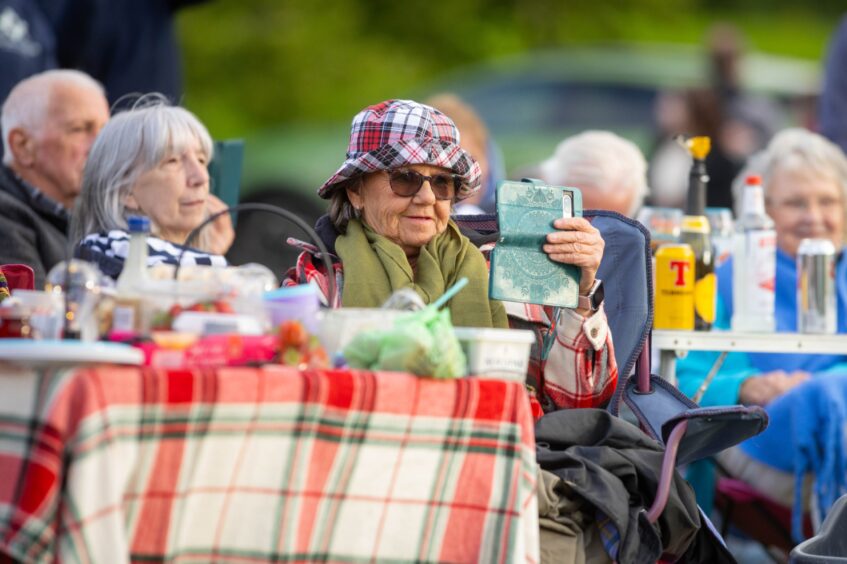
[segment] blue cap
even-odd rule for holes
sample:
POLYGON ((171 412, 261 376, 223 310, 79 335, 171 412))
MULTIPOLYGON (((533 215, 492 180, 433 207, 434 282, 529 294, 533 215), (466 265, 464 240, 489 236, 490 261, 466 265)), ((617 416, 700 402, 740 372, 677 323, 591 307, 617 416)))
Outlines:
POLYGON ((147 216, 130 215, 127 220, 128 225, 128 229, 130 233, 150 233, 150 220, 147 216))

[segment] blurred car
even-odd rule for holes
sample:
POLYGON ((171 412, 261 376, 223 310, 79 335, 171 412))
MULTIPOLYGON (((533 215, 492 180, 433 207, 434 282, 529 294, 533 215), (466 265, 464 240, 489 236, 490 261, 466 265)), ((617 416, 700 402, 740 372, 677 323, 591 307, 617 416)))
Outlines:
MULTIPOLYGON (((536 162, 550 155, 557 143, 567 136, 586 129, 608 129, 630 139, 646 150, 656 134, 654 107, 658 93, 705 86, 710 82, 708 61, 703 49, 695 46, 639 44, 573 48, 565 50, 545 51, 503 59, 454 73, 434 86, 434 91, 454 91, 471 104, 485 120, 504 153, 508 170, 536 162)), ((744 90, 769 97, 782 108, 784 122, 795 123, 804 119, 805 104, 816 95, 819 87, 818 62, 754 53, 743 58, 740 75, 744 90)))
MULTIPOLYGON (((577 47, 526 53, 456 70, 418 91, 399 95, 421 100, 440 92, 454 92, 478 111, 502 151, 507 172, 519 171, 544 160, 564 137, 586 129, 608 129, 636 142, 647 154, 658 133, 654 113, 657 97, 661 92, 706 86, 710 79, 707 56, 702 48, 686 45, 628 44, 577 47)), ((282 204, 311 222, 327 208, 314 192, 342 161, 349 133, 349 119, 339 123, 287 126, 265 131, 247 139, 243 199, 282 204)), ((770 98, 781 113, 779 127, 790 124, 810 125, 820 81, 819 63, 814 61, 749 52, 741 62, 741 79, 744 90, 770 98)), ((280 272, 283 265, 292 265, 295 253, 281 250, 279 230, 292 235, 296 230, 288 226, 271 226, 267 218, 258 216, 239 222, 237 242, 230 254, 233 261, 258 260, 280 272)))

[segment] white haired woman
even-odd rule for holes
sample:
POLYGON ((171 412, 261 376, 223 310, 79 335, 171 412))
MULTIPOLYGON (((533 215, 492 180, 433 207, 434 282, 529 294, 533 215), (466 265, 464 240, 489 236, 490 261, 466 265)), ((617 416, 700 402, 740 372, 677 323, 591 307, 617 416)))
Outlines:
POLYGON ((609 131, 589 130, 567 138, 560 142, 552 156, 540 165, 541 178, 551 185, 578 187, 582 192, 583 206, 587 209, 600 209, 614 211, 628 217, 634 217, 648 193, 646 174, 647 163, 639 148, 633 143, 609 131))
MULTIPOLYGON (((397 289, 411 287, 429 304, 460 278, 467 277, 471 283, 448 303, 455 326, 506 328, 510 323, 534 329, 537 336, 527 381, 536 414, 558 408, 598 406, 610 398, 618 378, 604 313, 601 309, 563 310, 558 316, 550 309, 522 304, 503 304, 488 298, 488 273, 485 257, 459 230, 449 217, 454 203, 471 195, 480 188, 480 167, 473 157, 460 147, 458 130, 447 116, 431 107, 409 100, 389 100, 365 109, 354 117, 346 161, 317 193, 330 201, 329 215, 319 219, 316 229, 333 256, 337 296, 328 296, 328 275, 312 247, 304 245, 296 267, 290 270, 284 285, 315 282, 323 292, 326 304, 348 307, 378 307, 397 289)), ((551 260, 579 265, 582 271, 581 292, 587 294, 593 288, 604 245, 600 233, 582 218, 559 219, 543 248, 551 260)))
POLYGON ((77 256, 95 262, 108 275, 118 277, 128 248, 127 218, 131 215, 144 215, 150 218, 152 237, 148 238, 148 265, 176 263, 182 255, 184 264, 227 266, 223 255, 232 243, 234 233, 229 216, 223 215, 199 235, 196 248, 185 249, 182 245, 189 233, 211 214, 224 208, 224 204, 210 193, 207 165, 212 157, 213 145, 208 131, 198 119, 186 109, 169 105, 156 95, 152 99, 145 97, 133 108, 114 116, 101 131, 92 147, 84 170, 82 190, 71 224, 71 241, 78 242, 77 256))
MULTIPOLYGON (((799 128, 783 130, 773 138, 764 152, 752 158, 742 177, 754 172, 762 177, 767 213, 774 221, 777 238, 775 318, 777 332, 794 332, 797 328, 796 257, 801 241, 806 238, 828 239, 837 248, 836 281, 838 333, 847 333, 847 262, 843 248, 847 197, 847 158, 838 147, 818 134, 799 128)), ((847 399, 847 389, 822 391, 824 387, 841 386, 832 378, 847 374, 847 354, 824 355, 769 353, 730 353, 702 397, 701 405, 708 406, 742 403, 764 405, 770 414, 770 427, 759 436, 723 454, 721 460, 728 470, 776 501, 789 506, 795 498, 796 451, 791 446, 796 439, 798 426, 793 410, 804 404, 808 394, 826 394, 830 400, 847 399)), ((679 388, 690 397, 697 392, 717 355, 709 352, 692 352, 677 364, 679 388)), ((717 272, 719 290, 716 329, 728 329, 732 313, 732 260, 717 272)), ((814 417, 836 417, 838 409, 824 409, 814 417)))

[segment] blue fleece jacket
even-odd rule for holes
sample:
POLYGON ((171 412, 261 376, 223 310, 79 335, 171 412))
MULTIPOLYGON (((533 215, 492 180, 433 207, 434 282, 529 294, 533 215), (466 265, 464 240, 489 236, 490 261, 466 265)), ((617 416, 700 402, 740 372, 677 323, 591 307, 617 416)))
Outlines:
MULTIPOLYGON (((738 403, 739 389, 744 380, 761 373, 777 370, 791 371, 802 370, 812 373, 847 371, 847 350, 844 355, 822 355, 771 353, 730 353, 700 402, 704 406, 727 405, 738 403)), ((794 259, 778 249, 776 265, 776 328, 778 332, 796 332, 796 264, 794 259)), ((718 356, 719 352, 690 352, 687 357, 677 363, 678 387, 689 397, 695 393, 718 356)), ((729 330, 733 308, 732 297, 732 260, 728 260, 717 272, 719 289, 715 330, 729 330)), ((837 264, 836 277, 838 312, 838 333, 847 333, 847 264, 843 251, 837 264)))
MULTIPOLYGON (((701 400, 703 406, 737 404, 740 385, 748 378, 775 370, 803 370, 812 374, 812 380, 793 389, 766 406, 770 421, 769 427, 761 434, 743 443, 740 448, 752 458, 785 472, 794 474, 796 482, 792 529, 796 540, 802 540, 801 517, 801 483, 806 472, 813 472, 816 477, 815 493, 819 508, 823 514, 841 493, 847 491, 847 446, 845 436, 847 421, 847 350, 844 355, 821 355, 774 353, 730 353, 701 400)), ((796 332, 796 264, 793 258, 778 250, 777 254, 775 315, 777 332, 796 332)), ((690 397, 695 393, 718 356, 719 352, 692 352, 677 364, 678 387, 690 397)), ((732 292, 732 260, 718 270, 718 308, 715 329, 729 329, 733 309, 732 292)), ((838 333, 847 333, 847 262, 842 251, 836 269, 838 333)))

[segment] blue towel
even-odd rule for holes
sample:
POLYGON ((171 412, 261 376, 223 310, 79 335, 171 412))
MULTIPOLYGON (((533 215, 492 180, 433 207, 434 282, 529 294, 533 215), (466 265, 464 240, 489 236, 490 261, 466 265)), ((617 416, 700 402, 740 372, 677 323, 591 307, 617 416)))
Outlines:
MULTIPOLYGON (((792 534, 801 541, 802 527, 801 485, 805 473, 811 471, 816 474, 815 494, 822 515, 828 510, 840 492, 845 491, 845 440, 843 427, 847 421, 847 355, 820 355, 780 353, 729 353, 724 365, 704 398, 704 403, 719 405, 737 402, 738 385, 751 374, 782 370, 789 372, 800 370, 810 372, 814 378, 766 406, 770 421, 768 429, 760 435, 742 443, 740 447, 745 454, 773 468, 795 475, 797 482, 793 515, 792 534)), ((777 254, 775 318, 778 332, 796 332, 796 264, 793 258, 778 249, 777 254)), ((693 394, 718 354, 693 352, 677 365, 681 389, 693 394)), ((731 286, 733 265, 731 260, 718 269, 719 317, 715 327, 728 329, 733 306, 731 286)), ((847 260, 842 249, 836 269, 838 333, 847 333, 847 260)))
POLYGON ((811 471, 815 476, 814 492, 821 521, 838 497, 847 493, 847 447, 845 429, 847 422, 847 374, 842 373, 836 374, 832 373, 818 376, 791 390, 766 407, 771 424, 763 434, 744 443, 743 450, 755 458, 787 471, 793 471, 795 478, 795 494, 792 515, 792 535, 797 542, 803 541, 802 526, 803 507, 802 492, 805 475, 811 471))

